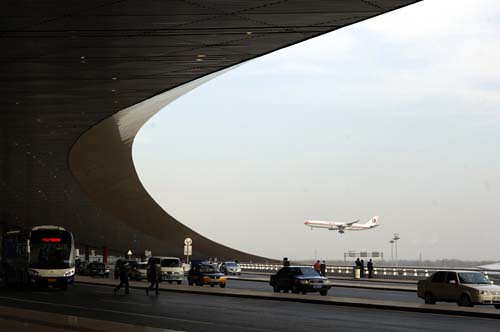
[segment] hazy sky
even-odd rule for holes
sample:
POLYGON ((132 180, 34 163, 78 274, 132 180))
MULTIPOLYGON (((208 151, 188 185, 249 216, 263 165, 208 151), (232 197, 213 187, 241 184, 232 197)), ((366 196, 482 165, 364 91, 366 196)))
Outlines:
POLYGON ((400 233, 399 258, 422 258, 500 259, 500 82, 500 2, 496 0, 428 0, 394 12, 374 18, 249 62, 215 79, 182 97, 158 114, 141 130, 134 144, 134 160, 145 187, 165 210, 190 227, 216 241, 252 253, 280 259, 284 256, 295 258, 343 258, 343 253, 350 250, 381 250, 390 259, 389 240, 394 232, 400 233), (306 219, 346 221, 366 220, 379 214, 382 226, 368 231, 339 233, 320 229, 311 230, 302 224, 306 219))

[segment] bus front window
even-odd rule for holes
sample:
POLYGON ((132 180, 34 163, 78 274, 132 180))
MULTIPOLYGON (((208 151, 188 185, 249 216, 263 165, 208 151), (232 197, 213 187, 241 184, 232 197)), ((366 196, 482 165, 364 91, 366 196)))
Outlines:
POLYGON ((71 261, 70 257, 71 251, 71 240, 67 234, 36 234, 32 233, 30 244, 30 267, 34 268, 49 269, 59 269, 71 267, 70 265, 71 261))

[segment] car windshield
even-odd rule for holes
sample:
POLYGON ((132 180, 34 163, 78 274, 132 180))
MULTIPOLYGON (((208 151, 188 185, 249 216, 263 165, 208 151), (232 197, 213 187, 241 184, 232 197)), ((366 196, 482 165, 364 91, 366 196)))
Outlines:
POLYGON ((180 265, 180 261, 177 259, 162 259, 161 263, 161 267, 179 267, 180 265))
POLYGON ((461 284, 490 284, 489 280, 481 273, 473 272, 461 272, 463 273, 458 273, 458 276, 461 284))
POLYGON ((200 265, 200 272, 203 273, 218 273, 220 272, 218 268, 216 266, 210 265, 200 265))
POLYGON ((299 275, 302 275, 308 277, 317 277, 319 275, 313 268, 307 267, 303 267, 299 269, 301 270, 300 271, 299 275))
POLYGON ((236 263, 232 262, 227 262, 226 261, 225 266, 232 267, 237 267, 238 265, 236 263))

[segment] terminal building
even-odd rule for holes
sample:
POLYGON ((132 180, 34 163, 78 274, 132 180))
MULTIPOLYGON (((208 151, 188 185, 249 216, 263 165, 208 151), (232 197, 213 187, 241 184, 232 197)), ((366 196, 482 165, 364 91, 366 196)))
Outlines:
POLYGON ((171 1, 101 1, 65 2, 42 0, 38 1, 12 1, 2 4, 1 50, 0 175, 0 231, 36 225, 58 225, 74 232, 77 245, 99 249, 105 247, 112 253, 139 252, 149 249, 155 253, 182 256, 184 237, 193 238, 193 257, 237 258, 242 261, 256 261, 265 259, 213 241, 187 227, 163 210, 145 190, 136 173, 131 154, 135 136, 145 122, 174 99, 235 65, 271 52, 402 7, 418 1, 412 0, 369 0, 219 1, 215 0, 171 1))

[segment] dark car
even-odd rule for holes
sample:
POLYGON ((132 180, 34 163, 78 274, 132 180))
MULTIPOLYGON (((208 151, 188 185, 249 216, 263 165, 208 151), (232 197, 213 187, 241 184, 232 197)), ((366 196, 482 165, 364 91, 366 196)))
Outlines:
POLYGON ((271 275, 270 284, 275 292, 285 291, 284 292, 292 291, 292 293, 300 293, 305 294, 309 292, 319 292, 321 296, 326 296, 331 286, 330 282, 327 278, 320 276, 312 267, 288 266, 280 269, 275 275, 271 275))
POLYGON ((191 269, 188 274, 188 284, 193 285, 195 284, 199 286, 208 285, 212 287, 218 284, 221 288, 225 288, 226 284, 226 278, 224 274, 220 272, 216 265, 203 263, 202 264, 194 265, 191 269))
POLYGON ((88 264, 86 268, 88 275, 93 276, 104 277, 109 278, 110 271, 109 270, 105 265, 104 263, 97 262, 93 262, 88 264))

